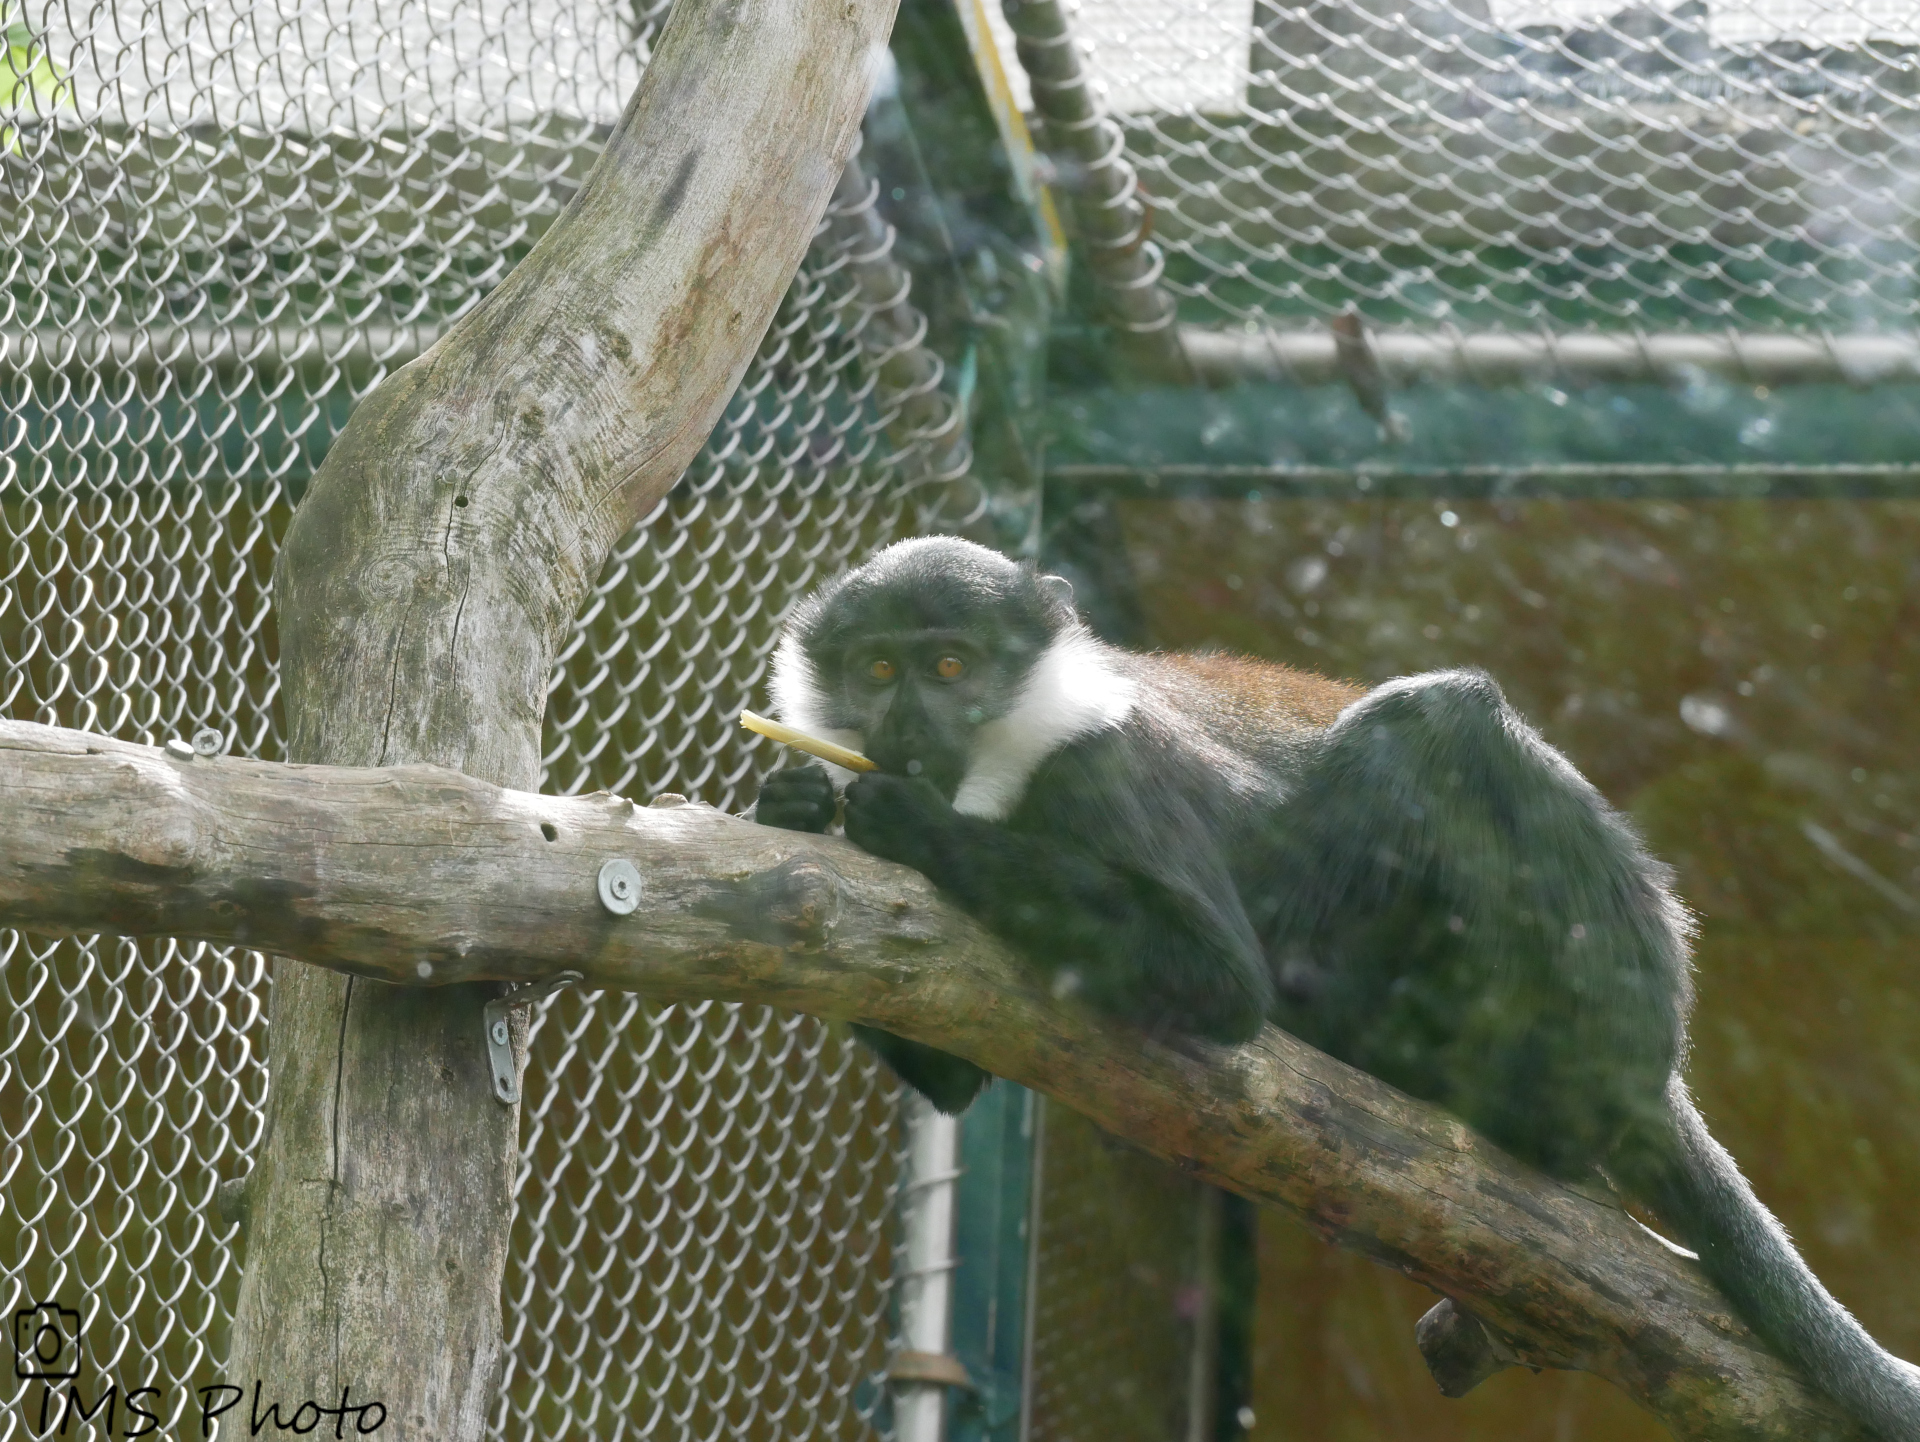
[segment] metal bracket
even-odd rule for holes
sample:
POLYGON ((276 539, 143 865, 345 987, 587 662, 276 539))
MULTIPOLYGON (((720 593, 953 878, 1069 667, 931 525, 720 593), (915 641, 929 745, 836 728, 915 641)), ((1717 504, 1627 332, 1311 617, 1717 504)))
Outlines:
POLYGON ((544 980, 517 987, 486 1004, 483 1011, 486 1044, 492 1073, 494 1093, 500 1102, 510 1105, 519 1102, 520 1094, 511 1043, 510 1010, 540 1000, 556 991, 583 981, 583 974, 573 970, 563 970, 544 980))

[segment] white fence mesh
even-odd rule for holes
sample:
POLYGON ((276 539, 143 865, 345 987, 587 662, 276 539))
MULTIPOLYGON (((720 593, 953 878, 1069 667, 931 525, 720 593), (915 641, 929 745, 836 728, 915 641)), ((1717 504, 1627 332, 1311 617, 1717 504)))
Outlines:
POLYGON ((1357 304, 1376 324, 1475 329, 1902 331, 1916 326, 1915 243, 1920 194, 1920 8, 1894 0, 1261 0, 1081 0, 1077 28, 1148 198, 1151 233, 1187 321, 1220 327, 1316 320, 1357 304))
MULTIPOLYGON (((663 0, 127 0, 110 5, 0 0, 9 51, 0 72, 0 712, 154 741, 214 724, 246 755, 280 754, 267 575, 294 496, 357 398, 495 285, 572 194, 643 67, 663 0)), ((1084 0, 1077 23, 1144 194, 1138 235, 1189 325, 1233 332, 1314 323, 1357 304, 1375 324, 1417 329, 1913 333, 1920 176, 1920 7, 1888 0, 1730 0, 1622 7, 1607 0, 1084 0)), ((821 1025, 744 1008, 650 1008, 630 998, 566 996, 543 1013, 534 1041, 498 1431, 507 1436, 848 1437, 862 1430, 884 1341, 893 1095, 871 1065, 821 1025)), ((215 1220, 211 1192, 257 1141, 264 1090, 264 965, 257 955, 198 946, 39 942, 0 932, 0 1305, 59 1300, 85 1312, 88 1388, 160 1386, 170 1436, 191 1387, 216 1382, 236 1281, 235 1233, 215 1220)), ((725 423, 679 490, 621 546, 567 645, 548 708, 548 784, 741 802, 757 766, 730 723, 758 679, 780 612, 797 592, 913 524, 858 352, 848 255, 822 245, 802 273, 725 423)), ((31 1434, 32 1387, 0 1410, 0 1441, 31 1434)))
MULTIPOLYGON (((267 578, 292 499, 356 399, 496 284, 575 190, 641 69, 660 11, 552 1, 163 4, 9 6, 11 86, 0 69, 0 212, 8 277, 0 345, 0 714, 154 741, 216 725, 247 755, 281 755, 267 578)), ((651 1007, 631 996, 568 996, 538 1017, 529 1068, 518 1214, 505 1297, 510 1356, 496 1420, 500 1436, 846 1438, 864 1431, 883 1351, 895 1156, 892 1090, 871 1061, 822 1024, 745 1007, 651 1007)), ((258 954, 191 945, 37 941, 0 931, 0 1308, 55 1301, 84 1314, 83 1397, 154 1386, 163 1435, 198 1435, 194 1388, 220 1382, 240 1238, 215 1215, 214 1184, 242 1172, 263 1120, 266 968, 258 954)), ((564 649, 548 709, 547 784, 557 790, 677 791, 738 809, 760 766, 735 727, 790 600, 910 523, 859 358, 848 259, 823 240, 796 282, 724 423, 677 491, 620 546, 564 649)), ((38 1435, 39 1384, 7 1388, 0 1439, 38 1435)), ((122 1405, 110 1436, 143 1424, 122 1405)))

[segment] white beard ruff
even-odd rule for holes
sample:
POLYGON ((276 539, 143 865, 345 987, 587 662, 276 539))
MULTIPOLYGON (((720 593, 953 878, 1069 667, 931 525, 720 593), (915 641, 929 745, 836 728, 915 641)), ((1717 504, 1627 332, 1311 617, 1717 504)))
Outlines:
MULTIPOLYGON (((971 744, 967 769, 953 801, 957 812, 987 820, 1002 821, 1013 812, 1034 772, 1047 758, 1073 741, 1120 725, 1134 711, 1138 683, 1115 668, 1108 649, 1083 627, 1076 625, 1058 635, 1039 656, 1009 713, 979 726, 971 744)), ((864 746, 863 734, 826 724, 826 701, 796 637, 784 635, 773 658, 770 692, 779 718, 789 725, 857 751, 864 746)), ((836 786, 844 787, 856 774, 823 761, 836 786)))

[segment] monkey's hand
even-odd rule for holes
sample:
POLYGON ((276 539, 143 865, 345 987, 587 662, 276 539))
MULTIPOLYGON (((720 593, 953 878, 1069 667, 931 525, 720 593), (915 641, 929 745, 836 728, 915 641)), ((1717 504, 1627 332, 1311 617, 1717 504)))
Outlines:
POLYGON ((820 833, 827 831, 835 816, 836 802, 832 781, 821 767, 807 766, 774 772, 763 784, 754 811, 755 819, 761 824, 803 832, 820 833))
POLYGON ((955 812, 936 787, 924 778, 907 778, 872 772, 855 779, 846 789, 845 831, 849 839, 869 853, 914 868, 939 883, 942 879, 935 874, 936 838, 952 822, 955 812))

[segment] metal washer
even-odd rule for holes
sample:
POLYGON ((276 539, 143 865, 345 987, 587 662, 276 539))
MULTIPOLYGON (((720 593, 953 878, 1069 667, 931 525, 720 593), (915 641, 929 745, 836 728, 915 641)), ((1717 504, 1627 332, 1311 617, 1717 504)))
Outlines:
POLYGON ((616 916, 629 915, 637 909, 640 901, 642 886, 640 874, 634 864, 623 858, 614 858, 605 862, 598 873, 597 888, 600 902, 607 911, 616 916))

